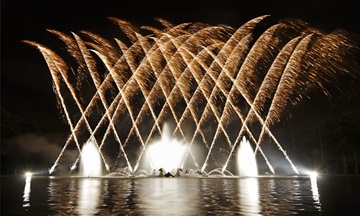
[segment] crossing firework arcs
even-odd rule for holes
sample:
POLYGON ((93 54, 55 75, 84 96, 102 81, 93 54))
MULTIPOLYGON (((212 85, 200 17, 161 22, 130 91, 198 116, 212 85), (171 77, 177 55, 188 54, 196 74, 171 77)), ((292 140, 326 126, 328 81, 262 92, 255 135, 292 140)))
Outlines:
POLYGON ((88 31, 67 34, 54 30, 48 30, 63 42, 66 53, 59 54, 49 47, 33 41, 24 41, 40 50, 49 68, 53 81, 54 90, 59 102, 59 106, 70 128, 71 134, 50 171, 52 173, 67 147, 74 142, 80 154, 72 168, 76 168, 81 152, 81 144, 94 137, 108 172, 117 163, 117 159, 109 159, 101 151, 110 136, 119 147, 119 154, 125 161, 130 171, 136 172, 148 144, 152 139, 162 133, 162 127, 167 121, 173 125, 173 135, 185 141, 189 149, 187 157, 191 156, 191 145, 200 145, 204 154, 202 165, 192 157, 199 170, 204 171, 209 163, 221 164, 224 173, 242 136, 247 136, 256 147, 255 153, 259 152, 272 172, 275 172, 260 145, 264 140, 269 139, 275 144, 289 163, 294 172, 299 172, 271 130, 271 126, 281 119, 281 115, 290 103, 295 105, 311 90, 318 88, 327 94, 324 83, 331 83, 342 75, 354 75, 350 55, 352 50, 356 45, 344 32, 336 31, 326 34, 299 20, 285 20, 265 25, 269 16, 265 15, 253 19, 236 28, 225 25, 213 26, 201 23, 184 23, 176 25, 164 19, 156 19, 164 28, 145 26, 139 28, 129 22, 116 18, 109 19, 118 26, 127 38, 122 37, 109 39, 88 31), (220 144, 228 153, 225 160, 216 158, 212 155, 220 144), (134 158, 127 158, 132 145, 138 145, 138 155, 134 158))

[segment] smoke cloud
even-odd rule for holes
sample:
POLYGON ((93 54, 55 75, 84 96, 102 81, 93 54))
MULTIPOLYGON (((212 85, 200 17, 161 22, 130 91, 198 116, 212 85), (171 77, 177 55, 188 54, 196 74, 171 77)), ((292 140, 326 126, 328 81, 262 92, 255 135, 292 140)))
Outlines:
MULTIPOLYGON (((46 169, 50 168, 55 161, 62 149, 63 148, 64 138, 59 135, 54 134, 40 135, 32 133, 25 133, 27 134, 18 135, 10 139, 6 139, 2 140, 1 155, 1 159, 2 173, 6 173, 10 174, 15 170, 19 171, 27 168, 38 169, 46 169)), ((78 154, 78 149, 67 149, 63 157, 64 162, 68 162, 70 163, 75 161, 78 154)))

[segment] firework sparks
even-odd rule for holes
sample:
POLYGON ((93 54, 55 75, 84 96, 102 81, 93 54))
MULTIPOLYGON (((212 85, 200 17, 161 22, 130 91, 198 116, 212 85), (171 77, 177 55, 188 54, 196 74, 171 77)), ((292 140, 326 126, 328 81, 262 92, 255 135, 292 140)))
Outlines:
MULTIPOLYGON (((173 122, 175 126, 172 135, 182 139, 189 145, 184 161, 190 154, 194 163, 198 167, 196 159, 190 150, 192 145, 201 143, 206 152, 201 171, 210 163, 210 157, 214 152, 215 146, 223 142, 227 144, 228 156, 225 162, 217 161, 216 156, 211 159, 215 164, 222 163, 224 172, 242 136, 246 133, 266 161, 270 170, 274 172, 271 164, 261 146, 267 136, 273 141, 289 163, 294 172, 299 173, 286 152, 271 131, 271 126, 281 120, 281 115, 290 103, 295 105, 312 90, 317 88, 328 94, 325 83, 335 84, 340 75, 353 75, 356 71, 349 56, 357 45, 340 30, 326 35, 300 21, 284 20, 279 23, 267 26, 260 34, 253 31, 269 16, 261 16, 249 21, 237 29, 226 25, 212 26, 201 23, 186 23, 175 25, 163 19, 156 19, 164 28, 157 28, 150 26, 137 27, 129 22, 111 17, 111 21, 120 28, 127 38, 128 42, 115 38, 109 40, 89 31, 80 31, 86 40, 73 32, 70 36, 54 30, 49 31, 63 41, 68 52, 62 57, 43 45, 30 41, 24 41, 38 49, 43 55, 52 75, 54 91, 70 128, 71 134, 50 171, 54 171, 69 144, 75 142, 81 156, 80 144, 91 138, 95 139, 106 167, 110 169, 101 150, 112 133, 120 149, 117 160, 113 160, 113 166, 122 155, 125 159, 130 172, 136 171, 148 144, 155 137, 162 134, 161 127, 165 122, 173 122), (136 142, 140 144, 139 154, 133 163, 128 157, 128 152, 136 142), (261 132, 257 136, 252 126, 260 123, 261 132), (146 35, 140 34, 141 30, 151 32, 146 35), (235 121, 241 127, 233 127, 235 121), (88 136, 84 137, 84 128, 88 136)), ((72 167, 76 167, 77 159, 72 167)))

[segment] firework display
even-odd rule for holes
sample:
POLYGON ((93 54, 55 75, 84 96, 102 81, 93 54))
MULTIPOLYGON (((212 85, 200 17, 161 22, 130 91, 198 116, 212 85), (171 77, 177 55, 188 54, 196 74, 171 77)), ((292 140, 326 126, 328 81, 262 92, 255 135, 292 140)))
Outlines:
POLYGON ((247 137, 256 146, 255 153, 260 153, 272 174, 274 171, 261 144, 266 141, 274 143, 295 172, 299 172, 271 130, 271 126, 281 120, 281 114, 290 105, 295 105, 312 90, 317 89, 328 95, 328 84, 335 84, 340 75, 354 76, 353 64, 351 56, 357 45, 343 32, 339 30, 329 33, 324 33, 299 20, 282 20, 274 24, 266 22, 270 17, 266 15, 252 19, 236 29, 226 25, 213 26, 202 23, 184 23, 175 25, 163 19, 156 19, 162 27, 143 26, 139 28, 129 22, 116 18, 109 18, 123 33, 122 37, 109 39, 88 31, 67 34, 54 30, 48 30, 64 43, 65 52, 56 52, 44 45, 31 41, 24 41, 40 50, 49 68, 53 82, 53 88, 58 100, 59 108, 70 128, 71 133, 49 173, 54 171, 60 159, 70 144, 75 144, 80 154, 72 168, 76 168, 81 152, 81 144, 93 137, 100 150, 102 159, 108 171, 120 160, 124 160, 132 173, 136 171, 149 143, 162 133, 161 129, 164 123, 169 122, 173 125, 172 135, 184 141, 188 147, 186 158, 193 160, 199 170, 204 171, 212 161, 225 170, 243 136, 247 137), (109 143, 118 145, 119 153, 118 159, 108 159, 101 150, 109 143), (190 149, 197 144, 204 154, 202 161, 197 161, 190 149), (212 155, 220 145, 226 152, 225 160, 219 161, 212 155), (137 145, 138 153, 134 159, 128 156, 133 145, 137 145))

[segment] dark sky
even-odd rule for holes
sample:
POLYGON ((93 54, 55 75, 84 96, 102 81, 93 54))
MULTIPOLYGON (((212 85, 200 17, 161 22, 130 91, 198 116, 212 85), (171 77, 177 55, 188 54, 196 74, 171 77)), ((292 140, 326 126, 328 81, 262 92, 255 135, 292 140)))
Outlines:
POLYGON ((329 31, 339 28, 343 28, 351 32, 360 33, 359 14, 355 5, 336 0, 273 1, 258 0, 241 3, 245 1, 209 0, 161 1, 140 1, 132 0, 125 2, 121 0, 113 1, 104 0, 100 1, 61 0, 54 1, 25 0, 1 0, 1 106, 12 113, 21 116, 29 121, 37 121, 56 129, 64 126, 60 119, 51 85, 51 78, 46 64, 41 54, 32 47, 21 42, 21 40, 31 40, 46 45, 51 44, 55 37, 46 31, 46 29, 54 29, 66 33, 88 30, 100 34, 107 34, 116 28, 106 17, 115 17, 129 21, 136 25, 152 25, 155 18, 163 18, 176 24, 187 22, 202 22, 210 24, 225 24, 234 27, 239 27, 247 21, 258 16, 268 14, 276 18, 299 18, 318 28, 329 31))

